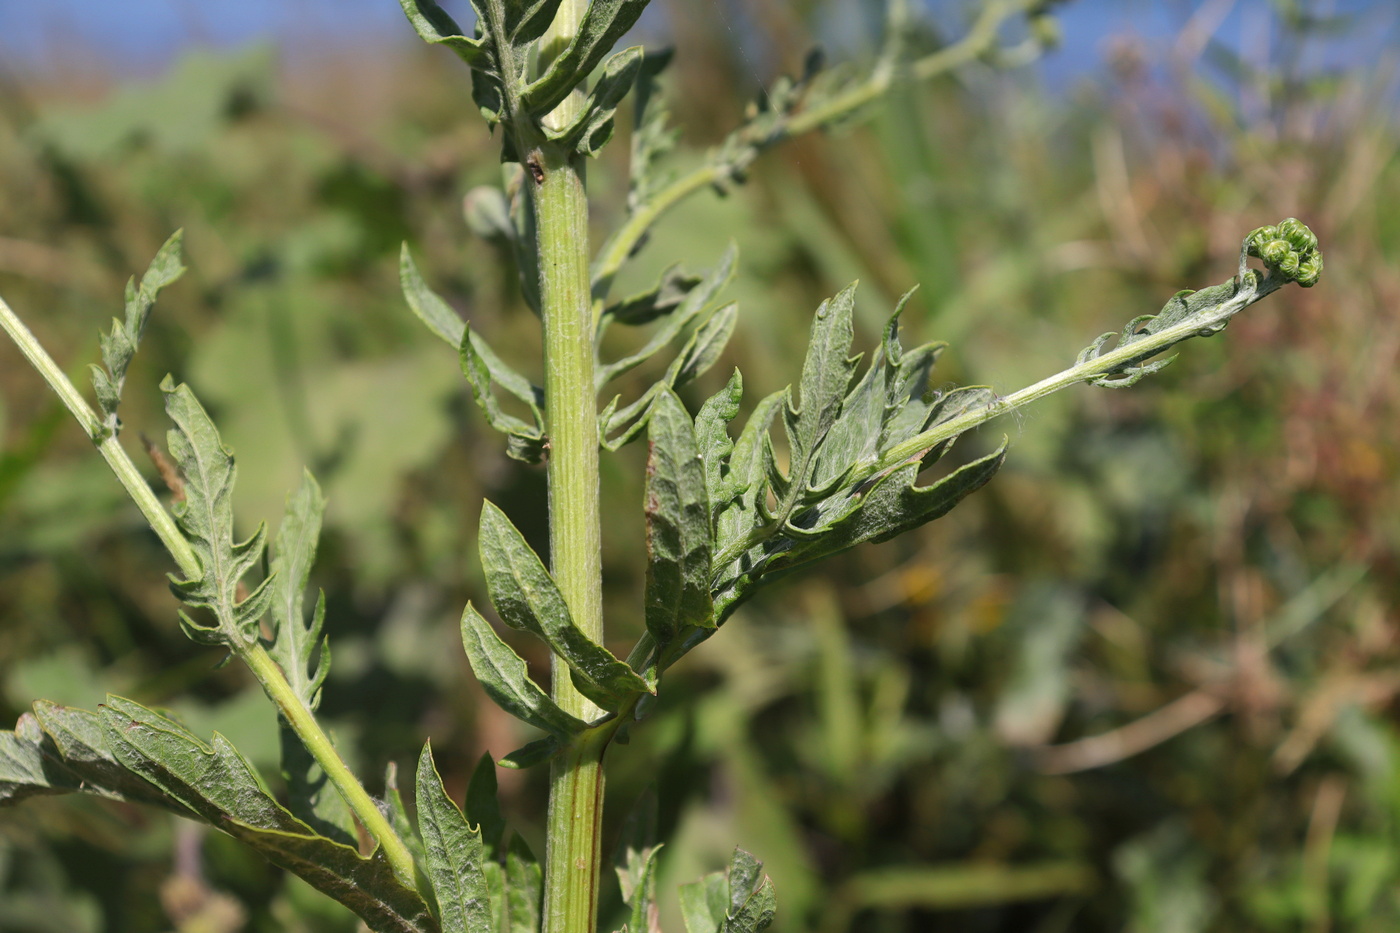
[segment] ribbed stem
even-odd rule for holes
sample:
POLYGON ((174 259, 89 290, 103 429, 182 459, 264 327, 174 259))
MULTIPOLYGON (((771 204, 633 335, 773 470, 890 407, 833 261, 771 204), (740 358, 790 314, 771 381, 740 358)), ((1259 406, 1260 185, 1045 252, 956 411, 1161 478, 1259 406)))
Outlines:
MULTIPOLYGON (((588 211, 581 158, 547 146, 532 152, 529 159, 535 199, 545 351, 551 563, 553 574, 578 627, 595 642, 603 641, 601 579, 598 442, 588 258, 588 211)), ((585 740, 552 763, 547 833, 544 933, 593 933, 600 869, 599 829, 603 783, 601 760, 606 741, 585 740)), ((587 721, 602 712, 573 688, 566 665, 556 660, 551 694, 561 708, 587 721)))

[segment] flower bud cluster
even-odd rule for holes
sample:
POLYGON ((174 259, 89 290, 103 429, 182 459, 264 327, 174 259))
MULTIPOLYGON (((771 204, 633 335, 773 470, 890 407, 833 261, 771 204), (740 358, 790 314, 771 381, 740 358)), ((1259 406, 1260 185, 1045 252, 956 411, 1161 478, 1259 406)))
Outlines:
POLYGON ((1247 241, 1248 255, 1261 259, 1269 269, 1304 287, 1311 287, 1317 283, 1323 268, 1323 262, 1316 237, 1307 226, 1295 218, 1289 218, 1275 225, 1264 226, 1253 231, 1247 241))

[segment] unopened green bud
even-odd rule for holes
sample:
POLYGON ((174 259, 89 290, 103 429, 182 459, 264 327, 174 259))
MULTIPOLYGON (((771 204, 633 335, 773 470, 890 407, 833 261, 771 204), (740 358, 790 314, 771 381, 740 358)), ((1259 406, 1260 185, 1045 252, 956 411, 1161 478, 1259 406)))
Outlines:
POLYGON ((1300 286, 1307 288, 1316 284, 1323 269, 1323 260, 1321 254, 1315 252, 1300 263, 1296 275, 1296 280, 1300 286))
POLYGON ((1282 260, 1276 263, 1278 270, 1289 278, 1294 278, 1299 270, 1300 262, 1300 255, 1295 251, 1288 250, 1282 260))
POLYGON ((1308 227, 1295 218, 1288 218, 1278 225, 1278 235, 1287 240, 1294 249, 1305 253, 1317 248, 1317 238, 1308 227))
POLYGON ((1282 263, 1291 251, 1289 243, 1282 239, 1275 238, 1263 243, 1259 251, 1259 256, 1267 265, 1276 266, 1282 263))

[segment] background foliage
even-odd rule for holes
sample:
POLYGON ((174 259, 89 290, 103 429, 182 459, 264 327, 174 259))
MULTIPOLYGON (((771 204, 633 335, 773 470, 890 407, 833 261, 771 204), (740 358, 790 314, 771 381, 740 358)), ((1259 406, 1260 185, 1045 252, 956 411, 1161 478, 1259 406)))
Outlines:
MULTIPOLYGON (((1276 2, 1265 53, 1243 60, 1189 27, 1168 44, 1116 39, 1101 77, 1053 94, 1030 75, 971 67, 954 80, 897 94, 862 128, 791 143, 757 163, 747 187, 697 198, 660 225, 633 275, 639 289, 677 256, 713 264, 733 238, 741 257, 732 293, 744 309, 730 352, 753 400, 795 379, 812 307, 857 276, 857 343, 875 345, 886 311, 912 282, 923 283, 904 317, 910 340, 949 340, 942 379, 1012 389, 1063 366, 1089 337, 1231 271, 1241 232, 1289 214, 1306 220, 1328 249, 1323 285, 1278 296, 1131 392, 1074 391, 1046 400, 1018 425, 1003 473, 946 520, 771 588, 677 669, 655 714, 611 759, 608 842, 643 789, 655 783, 666 848, 658 891, 724 864, 734 841, 761 855, 780 892, 780 930, 1393 930, 1400 921, 1400 659, 1397 655, 1400 351, 1400 181, 1393 73, 1372 63, 1319 69, 1363 21, 1324 20, 1276 2)), ((411 45, 290 75, 265 51, 194 54, 161 77, 96 96, 66 81, 0 83, 0 289, 72 374, 83 374, 124 282, 180 226, 191 271, 163 296, 126 383, 127 440, 164 434, 157 382, 166 371, 194 385, 240 458, 239 523, 276 517, 307 463, 330 500, 314 584, 325 588, 335 656, 321 709, 362 774, 411 764, 426 733, 457 797, 481 751, 504 754, 524 739, 472 683, 457 641, 456 613, 485 595, 473 532, 482 495, 501 505, 544 553, 543 473, 509 459, 480 421, 450 350, 413 320, 398 291, 398 243, 407 238, 426 277, 522 371, 536 372, 535 327, 493 244, 468 232, 462 198, 499 171, 455 61, 411 45)), ((108 691, 171 708, 198 734, 221 730, 260 766, 276 771, 274 716, 249 678, 179 635, 160 547, 38 379, 7 344, 0 354, 0 707, 11 720, 36 696, 90 708, 108 691)), ((352 930, 353 918, 222 837, 151 811, 65 797, 0 812, 0 931, 352 930)), ((761 56, 701 7, 678 6, 674 108, 692 146, 718 140, 769 65, 796 70, 813 36, 831 28, 820 5, 754 4, 761 56)), ((625 646, 642 630, 641 450, 605 460, 604 513, 638 517, 609 524, 604 553, 610 635, 625 646)), ((543 819, 541 775, 500 772, 507 817, 535 842, 543 819)), ((620 219, 622 173, 620 145, 591 169, 600 225, 620 219)), ((725 361, 682 395, 693 408, 728 376, 725 361)), ((964 457, 995 448, 999 429, 964 439, 964 457)))

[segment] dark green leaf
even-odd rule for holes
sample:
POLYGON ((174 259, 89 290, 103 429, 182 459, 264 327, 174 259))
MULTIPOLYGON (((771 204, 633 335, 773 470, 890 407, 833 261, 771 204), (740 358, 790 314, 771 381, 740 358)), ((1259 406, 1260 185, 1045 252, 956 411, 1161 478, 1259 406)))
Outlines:
POLYGON ((744 850, 736 848, 728 871, 729 907, 721 933, 758 933, 770 926, 776 910, 776 901, 771 880, 762 874, 762 863, 744 850))
POLYGON ((466 933, 493 933, 488 890, 482 868, 486 857, 479 830, 471 829, 461 811, 446 793, 434 763, 430 743, 424 746, 417 769, 416 794, 420 834, 425 844, 426 856, 425 871, 432 884, 441 923, 445 930, 466 933))
POLYGON ((575 623, 563 597, 541 561, 507 517, 489 501, 484 503, 479 534, 479 550, 491 599, 502 620, 513 628, 539 636, 569 665, 578 689, 605 709, 615 711, 621 703, 648 689, 644 680, 602 646, 591 640, 575 623))
POLYGON ((676 395, 667 388, 656 399, 649 420, 650 455, 648 461, 644 510, 646 515, 648 554, 645 596, 646 626, 659 645, 666 645, 684 625, 712 625, 712 608, 709 590, 711 555, 710 505, 706 485, 705 463, 700 456, 691 419, 676 395))
POLYGON ((506 864, 509 933, 539 933, 543 890, 543 871, 524 839, 517 834, 512 837, 507 851, 506 864))
POLYGON ((800 382, 800 407, 790 398, 784 410, 784 424, 791 450, 791 464, 788 475, 788 490, 778 508, 779 521, 785 519, 805 492, 814 467, 817 449, 838 417, 855 371, 856 360, 849 357, 853 335, 852 315, 855 287, 853 283, 833 298, 823 302, 814 316, 800 382))
POLYGON ((563 739, 584 729, 587 724, 560 709, 548 695, 528 677, 527 665, 495 632, 469 603, 462 616, 461 627, 464 646, 474 672, 489 696, 502 708, 523 721, 563 739))
POLYGON ((746 850, 735 847, 728 870, 729 900, 727 915, 732 917, 738 914, 760 883, 762 876, 762 863, 746 850))
POLYGON ((773 458, 769 430, 786 396, 786 390, 779 390, 762 399, 751 414, 732 450, 726 470, 726 492, 729 501, 714 503, 718 514, 715 525, 716 551, 727 552, 744 539, 764 520, 759 507, 766 497, 773 458))
POLYGON ((525 769, 551 760, 565 748, 565 739, 548 736, 529 743, 509 753, 497 762, 499 766, 515 770, 525 769))
POLYGON ((489 753, 482 756, 470 780, 466 794, 465 811, 467 819, 479 827, 487 858, 493 858, 499 849, 505 825, 497 797, 497 785, 494 762, 489 753))
POLYGON ((60 706, 44 700, 34 702, 33 712, 21 715, 13 732, 0 732, 0 804, 12 803, 30 796, 77 792, 93 794, 111 799, 151 804, 187 817, 195 816, 185 806, 125 768, 110 752, 101 719, 90 711, 60 706))
POLYGON ((312 829, 275 802, 250 764, 217 732, 211 744, 205 744, 176 723, 128 700, 110 696, 100 713, 111 752, 123 765, 176 799, 205 820, 257 850, 270 861, 297 874, 313 886, 355 911, 375 933, 436 933, 438 927, 418 893, 396 877, 380 849, 365 859, 354 849, 313 833, 312 829))
POLYGON ((786 568, 834 554, 866 541, 880 542, 941 517, 965 497, 989 481, 1004 461, 1006 446, 1004 441, 998 450, 966 465, 926 487, 915 486, 921 465, 915 461, 858 487, 847 496, 835 497, 814 510, 811 516, 801 516, 811 527, 789 527, 794 537, 790 549, 776 553, 769 562, 768 569, 786 568))
POLYGON ((706 486, 712 510, 717 516, 719 509, 735 494, 732 490, 733 483, 726 473, 726 463, 735 446, 728 433, 727 426, 738 414, 743 391, 742 376, 736 368, 726 386, 704 403, 695 419, 695 436, 697 447, 705 465, 706 486))
POLYGON ((547 114, 562 102, 575 87, 588 76, 617 41, 635 22, 650 0, 591 0, 575 35, 565 50, 551 62, 544 75, 527 86, 522 94, 521 107, 537 117, 547 114))
POLYGON ((233 454, 222 445, 217 430, 187 385, 175 386, 169 376, 160 385, 166 401, 166 410, 175 427, 168 432, 168 447, 184 478, 185 500, 174 506, 175 519, 201 563, 201 576, 182 580, 171 577, 172 590, 186 605, 213 610, 216 625, 199 624, 181 612, 185 632, 199 643, 252 647, 259 639, 258 621, 267 609, 272 596, 266 579, 242 602, 236 598, 240 578, 261 560, 266 530, 261 524, 251 538, 235 545, 233 531, 232 490, 236 472, 233 454))
POLYGON ((771 925, 776 913, 776 896, 771 879, 765 876, 757 890, 745 900, 738 912, 727 918, 722 928, 722 933, 758 933, 771 925))

